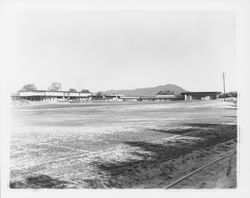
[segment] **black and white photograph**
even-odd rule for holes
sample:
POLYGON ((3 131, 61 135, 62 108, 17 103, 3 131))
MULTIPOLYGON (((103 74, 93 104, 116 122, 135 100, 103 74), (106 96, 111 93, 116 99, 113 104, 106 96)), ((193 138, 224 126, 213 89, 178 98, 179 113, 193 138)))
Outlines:
POLYGON ((61 8, 58 1, 54 7, 34 5, 30 3, 16 5, 15 1, 8 6, 3 7, 1 26, 1 59, 3 81, 8 90, 8 111, 1 120, 8 127, 4 131, 6 150, 1 151, 9 159, 4 162, 7 168, 0 176, 7 175, 6 188, 11 192, 35 190, 64 190, 60 192, 71 190, 165 190, 166 194, 170 190, 239 190, 239 167, 241 156, 239 157, 242 132, 239 109, 243 109, 240 102, 243 97, 240 86, 238 59, 238 11, 231 9, 153 9, 141 7, 129 8, 125 7, 106 9, 99 7, 78 7, 74 4, 61 8))

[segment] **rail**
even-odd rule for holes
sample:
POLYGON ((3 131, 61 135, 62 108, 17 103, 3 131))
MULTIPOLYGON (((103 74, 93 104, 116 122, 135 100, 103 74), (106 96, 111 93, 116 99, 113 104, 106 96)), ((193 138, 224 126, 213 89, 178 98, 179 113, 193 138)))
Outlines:
POLYGON ((196 173, 205 168, 221 160, 233 155, 234 154, 228 154, 222 157, 218 158, 215 160, 197 169, 186 175, 182 177, 176 181, 170 184, 165 187, 164 188, 164 189, 168 189, 179 183, 185 179, 196 173))

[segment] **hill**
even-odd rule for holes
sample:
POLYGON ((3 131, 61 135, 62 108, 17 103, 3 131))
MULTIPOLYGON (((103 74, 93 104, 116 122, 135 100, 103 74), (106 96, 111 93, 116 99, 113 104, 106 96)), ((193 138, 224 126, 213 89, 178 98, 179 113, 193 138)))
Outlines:
POLYGON ((179 95, 182 92, 187 91, 182 88, 176 85, 172 84, 165 84, 167 85, 162 85, 154 87, 142 88, 133 89, 125 90, 111 90, 105 91, 102 93, 107 94, 123 94, 127 96, 154 96, 160 91, 167 91, 165 90, 173 91, 175 95, 179 95))

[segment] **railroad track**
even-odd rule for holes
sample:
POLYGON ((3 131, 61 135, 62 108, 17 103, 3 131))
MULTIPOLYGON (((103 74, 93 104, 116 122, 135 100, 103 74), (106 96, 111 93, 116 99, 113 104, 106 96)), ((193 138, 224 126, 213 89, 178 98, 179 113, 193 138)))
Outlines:
MULTIPOLYGON (((167 157, 166 156, 153 162, 151 161, 142 161, 134 162, 130 165, 121 167, 107 167, 107 171, 112 171, 115 175, 119 175, 121 172, 130 171, 130 169, 136 168, 138 166, 152 166, 163 163, 164 162, 173 159, 177 158, 183 151, 182 149, 175 153, 171 153, 171 155, 167 157)), ((12 171, 19 170, 29 169, 36 166, 44 165, 52 163, 55 163, 66 160, 69 160, 76 157, 85 157, 91 155, 91 157, 94 157, 100 155, 100 151, 96 152, 90 152, 79 149, 72 149, 79 152, 78 153, 74 155, 68 156, 36 164, 35 164, 31 166, 23 167, 19 169, 12 169, 12 171)), ((228 154, 225 156, 223 156, 218 159, 217 159, 210 163, 205 165, 194 171, 186 175, 179 179, 173 184, 171 184, 165 187, 165 189, 171 188, 173 186, 192 175, 201 170, 220 160, 224 159, 232 154, 228 154)), ((38 142, 41 144, 49 145, 57 147, 57 146, 63 148, 71 150, 70 148, 53 144, 54 143, 38 142)), ((185 154, 187 154, 194 150, 194 148, 185 148, 184 153, 185 154)), ((183 135, 173 135, 166 139, 171 139, 177 136, 178 137, 185 136, 185 134, 181 134, 183 135)), ((163 138, 155 138, 150 141, 156 141, 161 139, 163 138)), ((73 183, 77 182, 78 185, 81 185, 81 180, 73 182, 73 183)), ((111 151, 109 150, 107 151, 103 151, 103 153, 108 153, 111 151)), ((104 183, 100 180, 103 185, 106 188, 108 188, 104 183)), ((218 143, 211 145, 207 147, 211 147, 216 145, 218 143)), ((222 142, 217 142, 219 143, 224 143, 222 142)), ((230 140, 225 141, 226 142, 230 140)))
MULTIPOLYGON (((232 154, 228 154, 218 158, 204 165, 193 171, 182 177, 170 184, 164 187, 164 189, 168 189, 171 188, 177 184, 181 182, 189 177, 202 170, 212 165, 217 162, 229 157, 231 157, 232 160, 232 155, 235 153, 230 153, 232 154)), ((228 163, 231 163, 231 159, 230 162, 228 163)))

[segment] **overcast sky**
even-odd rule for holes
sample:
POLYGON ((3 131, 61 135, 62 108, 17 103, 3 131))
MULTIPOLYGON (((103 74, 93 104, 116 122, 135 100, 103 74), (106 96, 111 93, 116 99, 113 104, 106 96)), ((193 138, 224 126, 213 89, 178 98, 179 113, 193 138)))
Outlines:
POLYGON ((87 89, 94 91, 114 89, 126 89, 157 86, 170 83, 178 85, 189 91, 222 91, 222 85, 221 72, 227 72, 227 90, 236 90, 236 80, 235 29, 235 16, 233 12, 195 12, 181 11, 177 12, 169 11, 35 11, 19 11, 11 15, 5 31, 7 36, 8 46, 7 52, 8 56, 8 68, 10 68, 12 78, 11 87, 12 91, 18 90, 26 83, 34 83, 38 89, 47 89, 52 81, 57 81, 62 83, 64 91, 72 87, 78 90, 87 89))

